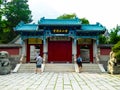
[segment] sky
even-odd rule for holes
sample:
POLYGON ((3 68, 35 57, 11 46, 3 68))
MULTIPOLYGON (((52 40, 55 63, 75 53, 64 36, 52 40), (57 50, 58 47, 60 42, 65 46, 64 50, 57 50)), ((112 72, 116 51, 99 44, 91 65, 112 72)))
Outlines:
POLYGON ((37 23, 40 18, 43 17, 51 19, 55 19, 59 16, 65 14, 70 14, 75 13, 78 18, 85 18, 89 20, 90 24, 96 24, 96 22, 98 22, 102 24, 104 26, 109 30, 114 28, 118 25, 120 25, 120 0, 28 0, 29 7, 32 12, 32 14, 33 18, 32 18, 34 23, 37 23))

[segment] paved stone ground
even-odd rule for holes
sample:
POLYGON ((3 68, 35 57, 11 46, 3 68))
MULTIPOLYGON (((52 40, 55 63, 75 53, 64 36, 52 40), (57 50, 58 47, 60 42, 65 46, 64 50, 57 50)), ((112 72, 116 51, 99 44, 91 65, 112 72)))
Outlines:
POLYGON ((104 73, 104 74, 93 73, 81 72, 83 73, 67 72, 56 73, 52 72, 44 72, 40 75, 41 74, 29 73, 12 73, 8 75, 0 75, 0 90, 120 90, 120 75, 112 75, 104 73))

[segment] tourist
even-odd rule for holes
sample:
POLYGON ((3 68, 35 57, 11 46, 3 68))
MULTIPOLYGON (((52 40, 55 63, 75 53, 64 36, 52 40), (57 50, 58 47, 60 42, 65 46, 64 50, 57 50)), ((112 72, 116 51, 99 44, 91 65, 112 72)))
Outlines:
POLYGON ((41 72, 42 62, 42 57, 39 55, 41 54, 39 54, 36 59, 36 69, 35 73, 37 74, 37 72, 41 73, 42 71, 41 72))
POLYGON ((77 63, 79 71, 80 73, 82 69, 82 59, 80 55, 79 55, 77 59, 77 63))

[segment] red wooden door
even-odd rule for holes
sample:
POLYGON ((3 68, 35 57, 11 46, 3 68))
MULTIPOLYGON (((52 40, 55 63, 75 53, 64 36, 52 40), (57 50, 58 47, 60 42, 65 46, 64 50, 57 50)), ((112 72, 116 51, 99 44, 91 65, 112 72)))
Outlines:
POLYGON ((65 62, 72 62, 72 42, 70 41, 49 41, 48 46, 48 62, 62 62, 60 63, 65 62))

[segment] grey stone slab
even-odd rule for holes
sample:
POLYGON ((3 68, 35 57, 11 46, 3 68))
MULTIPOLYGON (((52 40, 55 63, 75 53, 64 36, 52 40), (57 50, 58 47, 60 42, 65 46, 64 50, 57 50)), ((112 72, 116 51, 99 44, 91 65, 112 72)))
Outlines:
POLYGON ((85 73, 66 72, 62 73, 63 72, 58 73, 50 72, 43 72, 41 75, 32 73, 13 73, 15 74, 4 75, 0 76, 0 90, 120 90, 120 76, 106 74, 88 73, 85 72, 85 73))

